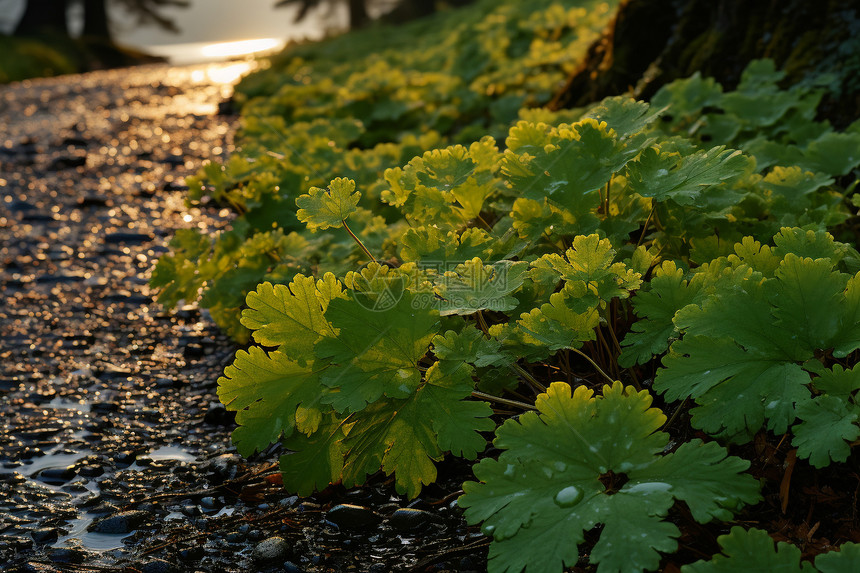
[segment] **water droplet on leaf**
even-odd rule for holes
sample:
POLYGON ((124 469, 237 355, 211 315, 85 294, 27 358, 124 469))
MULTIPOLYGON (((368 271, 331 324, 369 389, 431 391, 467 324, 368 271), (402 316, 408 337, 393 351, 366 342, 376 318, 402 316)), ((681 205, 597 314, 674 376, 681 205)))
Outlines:
POLYGON ((583 496, 582 490, 574 486, 568 486, 557 493, 554 499, 555 503, 561 507, 570 507, 578 503, 582 500, 583 496))

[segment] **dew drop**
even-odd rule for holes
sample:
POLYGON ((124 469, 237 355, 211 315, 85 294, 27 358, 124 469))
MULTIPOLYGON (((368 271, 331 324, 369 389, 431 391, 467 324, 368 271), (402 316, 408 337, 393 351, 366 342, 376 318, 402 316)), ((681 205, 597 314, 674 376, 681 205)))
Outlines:
POLYGON ((561 507, 570 507, 580 502, 583 497, 583 491, 574 486, 568 486, 557 493, 554 499, 555 503, 561 507))

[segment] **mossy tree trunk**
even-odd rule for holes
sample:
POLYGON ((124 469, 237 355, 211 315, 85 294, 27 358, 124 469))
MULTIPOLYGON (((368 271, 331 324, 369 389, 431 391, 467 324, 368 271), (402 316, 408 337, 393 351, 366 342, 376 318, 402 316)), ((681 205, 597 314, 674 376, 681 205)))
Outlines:
MULTIPOLYGON (((846 80, 828 104, 833 114, 840 116, 845 111, 837 108, 848 106, 854 118, 860 107, 858 92, 860 81, 854 80, 860 72, 860 7, 857 2, 833 0, 624 0, 615 19, 600 39, 590 47, 585 63, 571 77, 567 85, 556 96, 551 105, 555 109, 582 106, 610 95, 629 92, 636 97, 647 99, 666 83, 699 71, 704 76, 714 77, 729 90, 736 85, 744 68, 754 58, 771 58, 788 73, 787 84, 801 80, 809 75, 826 71, 835 73, 846 80)), ((833 117, 838 124, 841 118, 833 117)))

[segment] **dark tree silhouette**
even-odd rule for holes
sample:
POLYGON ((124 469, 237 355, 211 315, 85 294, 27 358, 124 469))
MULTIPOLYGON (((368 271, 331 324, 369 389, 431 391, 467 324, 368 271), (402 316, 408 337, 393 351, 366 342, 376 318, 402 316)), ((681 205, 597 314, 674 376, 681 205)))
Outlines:
MULTIPOLYGON (((83 36, 113 45, 112 24, 109 17, 108 8, 109 3, 120 6, 134 16, 138 25, 155 25, 174 32, 179 31, 174 22, 162 14, 161 10, 166 7, 188 7, 189 0, 78 0, 83 6, 84 17, 83 36)), ((71 0, 27 0, 24 14, 14 30, 14 35, 33 35, 37 34, 68 37, 69 33, 66 10, 71 0)))
MULTIPOLYGON (((437 7, 437 0, 401 0, 399 1, 381 2, 383 9, 390 9, 382 15, 381 20, 392 23, 399 23, 429 15, 435 12, 437 7)), ((370 23, 369 8, 374 6, 378 8, 380 3, 369 0, 346 0, 349 12, 349 28, 353 29, 363 27, 370 23)), ((279 7, 294 5, 299 7, 295 20, 297 22, 302 20, 309 14, 311 10, 326 5, 330 10, 342 2, 339 0, 280 0, 274 6, 279 7)), ((445 3, 452 6, 467 4, 473 0, 451 0, 445 3)))
POLYGON ((162 15, 161 10, 166 7, 186 7, 190 4, 188 0, 83 0, 84 10, 84 36, 94 38, 113 43, 112 29, 107 7, 109 1, 121 7, 134 16, 138 25, 154 25, 172 32, 180 32, 174 21, 162 15))
MULTIPOLYGON (((299 4, 299 9, 295 18, 296 23, 302 20, 309 14, 312 9, 325 5, 331 8, 338 3, 337 0, 279 0, 274 6, 281 7, 299 4)), ((352 29, 360 28, 366 26, 370 21, 365 0, 347 0, 349 15, 348 25, 352 29)))
POLYGON ((15 35, 40 35, 69 36, 66 14, 68 0, 28 0, 23 14, 13 31, 15 35))

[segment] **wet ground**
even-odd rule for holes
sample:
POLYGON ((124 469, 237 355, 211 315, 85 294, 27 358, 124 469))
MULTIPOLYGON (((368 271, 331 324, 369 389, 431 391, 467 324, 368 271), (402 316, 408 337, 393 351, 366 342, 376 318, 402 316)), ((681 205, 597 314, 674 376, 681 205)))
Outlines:
POLYGON ((218 106, 230 93, 231 83, 248 65, 232 63, 181 67, 151 66, 0 86, 0 360, 0 571, 75 571, 120 570, 148 573, 175 571, 465 571, 485 569, 486 540, 473 528, 466 527, 455 504, 459 484, 470 475, 468 467, 453 463, 440 467, 440 482, 410 504, 380 475, 365 488, 348 492, 335 486, 307 500, 288 495, 278 484, 276 448, 246 461, 231 446, 232 417, 216 402, 216 379, 236 349, 197 308, 187 307, 168 314, 155 303, 147 283, 151 269, 175 230, 193 224, 212 230, 228 223, 228 212, 186 213, 183 181, 206 161, 230 153, 236 118, 217 115, 218 106))

